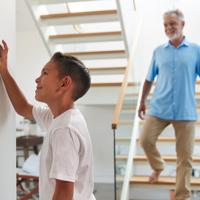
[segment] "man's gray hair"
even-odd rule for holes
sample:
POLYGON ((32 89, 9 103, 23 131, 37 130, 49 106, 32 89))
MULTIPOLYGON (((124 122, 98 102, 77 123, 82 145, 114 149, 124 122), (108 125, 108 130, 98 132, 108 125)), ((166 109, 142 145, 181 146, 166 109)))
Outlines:
POLYGON ((178 9, 174 9, 176 10, 171 10, 164 13, 163 16, 164 17, 174 14, 182 21, 184 21, 184 17, 183 13, 178 9))

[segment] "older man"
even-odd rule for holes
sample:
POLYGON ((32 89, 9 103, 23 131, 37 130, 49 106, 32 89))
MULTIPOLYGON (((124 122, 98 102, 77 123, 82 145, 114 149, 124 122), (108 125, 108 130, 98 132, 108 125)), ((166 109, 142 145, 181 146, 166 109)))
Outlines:
POLYGON ((188 200, 190 197, 190 185, 192 166, 192 158, 195 122, 197 118, 197 115, 195 107, 195 84, 197 75, 200 75, 200 47, 197 45, 188 41, 183 34, 184 23, 184 17, 181 11, 177 10, 173 10, 164 13, 164 26, 165 32, 169 40, 169 42, 156 48, 154 51, 151 63, 144 85, 139 109, 138 113, 140 118, 144 120, 144 116, 146 108, 146 100, 156 76, 157 78, 155 89, 150 104, 150 108, 145 121, 142 132, 140 136, 140 141, 151 166, 153 171, 149 179, 150 183, 155 183, 164 167, 164 163, 158 150, 156 147, 156 142, 159 136, 166 127, 170 124, 174 127, 176 138, 177 166, 176 177, 176 183, 175 200, 188 200))

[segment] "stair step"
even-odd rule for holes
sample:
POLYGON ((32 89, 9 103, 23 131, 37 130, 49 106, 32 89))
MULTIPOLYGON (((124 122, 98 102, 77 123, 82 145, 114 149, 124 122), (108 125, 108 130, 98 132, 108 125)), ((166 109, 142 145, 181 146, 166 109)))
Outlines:
MULTIPOLYGON (((162 156, 162 158, 163 158, 165 162, 176 162, 177 161, 177 157, 175 156, 162 156)), ((134 161, 139 162, 147 162, 147 160, 146 156, 138 155, 136 156, 134 156, 134 161)), ((195 163, 199 163, 200 161, 200 157, 198 157, 194 156, 193 159, 194 164, 195 163)), ((126 158, 123 159, 127 159, 127 158, 127 156, 123 156, 126 157, 126 158)))
MULTIPOLYGON (((176 138, 174 137, 159 137, 158 140, 158 142, 175 142, 176 140, 176 138)), ((195 138, 195 142, 200 142, 200 138, 195 138)), ((139 138, 138 137, 137 142, 139 142, 139 138)))
MULTIPOLYGON (((176 155, 176 146, 175 142, 169 143, 171 142, 157 142, 157 148, 158 148, 160 153, 162 156, 166 155, 168 156, 172 156, 176 155)), ((195 143, 194 148, 193 155, 197 157, 199 157, 200 147, 199 143, 195 143)), ((139 143, 137 144, 136 155, 144 155, 144 151, 142 147, 141 147, 139 143)))
POLYGON ((135 110, 123 109, 121 110, 121 114, 124 114, 135 115, 135 110))
POLYGON ((123 136, 125 137, 119 136, 117 136, 116 139, 116 141, 121 142, 130 142, 131 138, 132 137, 127 137, 123 136))
MULTIPOLYGON (((134 156, 134 161, 137 162, 147 162, 147 160, 146 156, 140 155, 136 155, 138 156, 134 156)), ((161 157, 165 160, 164 161, 169 163, 170 162, 176 162, 177 159, 176 156, 163 156, 161 157)), ((127 160, 128 156, 126 155, 117 155, 116 158, 118 160, 127 160)), ((193 162, 196 163, 200 163, 200 157, 193 157, 193 162)))
POLYGON ((124 50, 112 50, 114 51, 110 50, 112 51, 98 51, 82 52, 68 52, 64 54, 67 55, 71 55, 79 58, 82 59, 90 60, 91 59, 98 59, 115 58, 124 58, 128 57, 126 55, 126 51, 124 50))
POLYGON ((127 93, 126 96, 129 97, 138 97, 140 95, 137 93, 127 93))
POLYGON ((43 4, 47 5, 50 4, 56 4, 67 3, 65 2, 69 3, 72 2, 70 3, 77 2, 82 2, 86 1, 84 2, 93 1, 98 1, 96 0, 66 0, 68 1, 64 0, 34 0, 34 2, 36 2, 42 5, 43 4))
MULTIPOLYGON (((120 87, 122 83, 123 82, 104 82, 100 83, 91 83, 91 87, 120 87)), ((131 87, 132 87, 136 84, 138 83, 131 82, 127 85, 131 87)))
POLYGON ((67 34, 51 35, 49 36, 49 40, 50 44, 57 44, 74 43, 87 43, 91 42, 114 41, 118 41, 122 40, 122 35, 121 31, 117 31, 113 32, 105 32, 87 33, 83 33, 67 34))
MULTIPOLYGON (((174 137, 160 137, 159 139, 158 137, 158 142, 176 142, 176 138, 174 137)), ((130 141, 131 137, 116 137, 116 140, 121 141, 119 140, 124 141, 130 141)), ((195 142, 198 143, 200 143, 200 138, 195 138, 195 142)), ((139 142, 139 137, 137 140, 138 144, 139 142)))
MULTIPOLYGON (((134 184, 154 186, 158 185, 169 186, 174 186, 176 182, 176 181, 175 177, 161 177, 163 176, 159 177, 159 178, 158 182, 154 184, 150 184, 149 181, 149 177, 147 176, 132 176, 130 180, 130 184, 134 184)), ((199 187, 196 189, 199 189, 200 185, 200 178, 194 178, 194 176, 191 180, 191 186, 194 187, 199 187)), ((117 179, 118 182, 122 182, 124 178, 120 176, 118 176, 117 179)))
MULTIPOLYGON (((144 124, 144 120, 140 120, 139 124, 142 125, 144 124)), ((200 120, 198 120, 198 122, 197 120, 195 125, 199 125, 198 126, 200 125, 200 120)))
POLYGON ((127 156, 125 155, 116 155, 116 160, 121 160, 126 161, 127 160, 127 156))
POLYGON ((133 120, 120 120, 119 124, 120 122, 120 125, 132 126, 133 124, 133 120))
POLYGON ((119 19, 117 14, 117 10, 105 10, 101 11, 95 11, 83 12, 65 13, 61 13, 49 14, 41 15, 40 18, 42 23, 52 26, 60 25, 77 24, 88 23, 107 22, 118 21, 119 19))
MULTIPOLYGON (((152 185, 149 182, 149 177, 143 176, 135 176, 131 178, 130 181, 131 184, 141 184, 152 185)), ((159 179, 157 183, 153 184, 154 185, 175 185, 176 182, 175 177, 161 177, 163 176, 159 177, 159 179)), ((191 182, 191 186, 198 187, 196 186, 200 187, 200 178, 192 178, 191 182)))
POLYGON ((104 73, 109 74, 124 73, 126 68, 127 67, 90 67, 88 68, 90 72, 90 73, 95 74, 100 74, 104 73))

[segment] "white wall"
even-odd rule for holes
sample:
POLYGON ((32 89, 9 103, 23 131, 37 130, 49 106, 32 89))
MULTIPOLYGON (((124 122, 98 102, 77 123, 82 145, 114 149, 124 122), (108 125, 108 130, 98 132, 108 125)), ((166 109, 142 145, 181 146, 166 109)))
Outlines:
POLYGON ((200 1, 196 0, 189 1, 185 0, 167 0, 169 1, 152 0, 148 1, 144 0, 136 0, 136 6, 139 17, 140 15, 143 19, 143 29, 141 33, 139 43, 134 60, 134 69, 136 69, 134 73, 134 79, 140 81, 144 79, 144 77, 147 72, 150 62, 153 50, 155 47, 168 41, 167 37, 165 35, 163 27, 163 20, 162 16, 165 11, 177 8, 183 11, 185 16, 185 20, 186 24, 185 25, 184 32, 187 37, 191 41, 195 42, 200 43, 200 38, 199 36, 200 32, 200 28, 198 23, 200 16, 199 12, 200 6, 200 1))
MULTIPOLYGON (((1 161, 0 170, 0 199, 11 200, 16 199, 16 172, 15 168, 16 164, 15 157, 16 157, 15 134, 15 118, 13 109, 10 103, 6 93, 1 78, 0 80, 0 157, 1 161)), ((1 15, 0 20, 1 27, 0 36, 0 40, 5 39, 9 46, 9 65, 13 65, 15 62, 15 38, 16 34, 15 25, 15 0, 0 1, 0 11, 1 15)))
POLYGON ((85 117, 87 122, 91 137, 93 146, 94 158, 94 172, 95 182, 113 182, 113 133, 111 127, 112 118, 114 107, 113 105, 89 105, 85 106, 79 106, 79 108, 85 117))

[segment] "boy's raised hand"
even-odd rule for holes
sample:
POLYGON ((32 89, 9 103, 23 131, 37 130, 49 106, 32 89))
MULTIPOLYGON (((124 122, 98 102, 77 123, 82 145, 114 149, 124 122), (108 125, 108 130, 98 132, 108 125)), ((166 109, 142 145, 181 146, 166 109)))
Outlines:
POLYGON ((2 39, 2 44, 0 44, 0 73, 1 73, 5 70, 7 70, 7 61, 8 47, 5 41, 3 40, 2 39))

